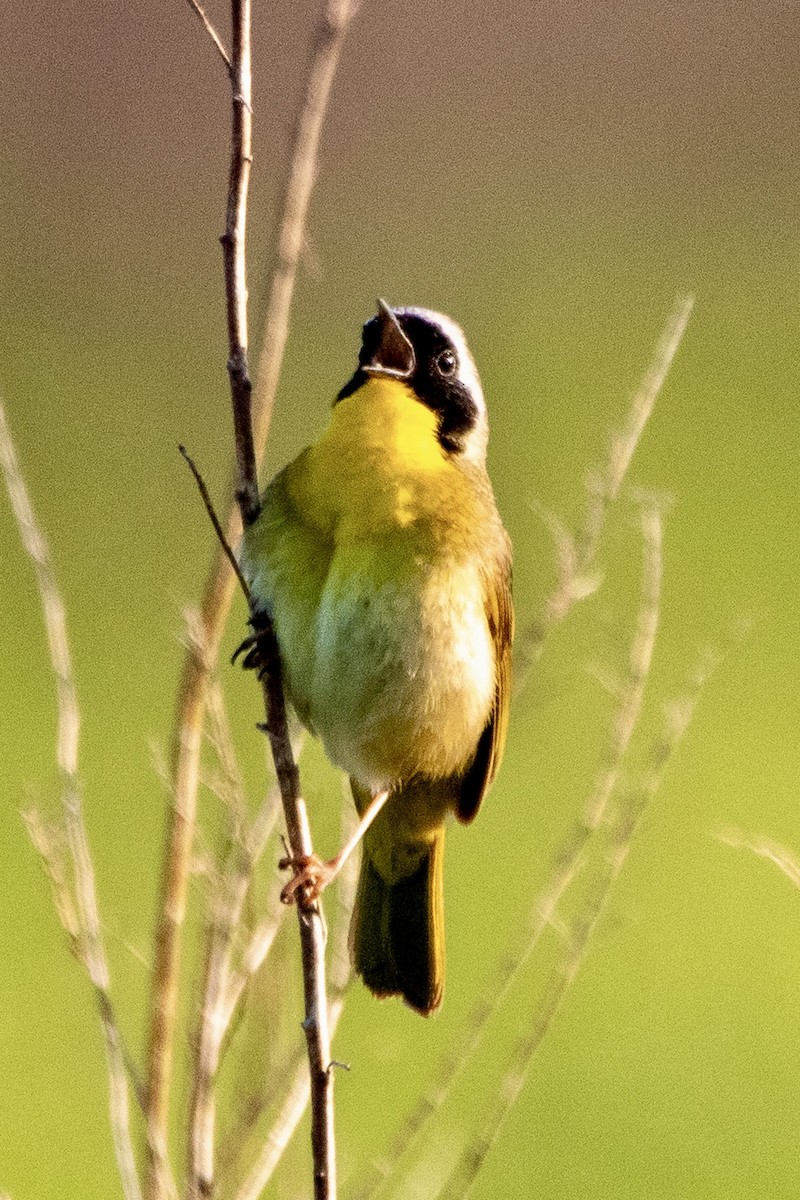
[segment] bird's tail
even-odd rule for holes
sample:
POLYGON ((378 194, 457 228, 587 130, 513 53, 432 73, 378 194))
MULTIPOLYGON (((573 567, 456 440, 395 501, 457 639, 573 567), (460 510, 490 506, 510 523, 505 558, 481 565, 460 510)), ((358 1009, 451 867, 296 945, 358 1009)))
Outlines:
POLYGON ((364 836, 359 882, 350 933, 351 951, 355 970, 374 993, 381 997, 398 994, 414 1009, 426 1016, 441 1004, 444 982, 443 857, 445 832, 443 824, 412 846, 403 846, 401 854, 393 854, 386 844, 387 836, 391 837, 391 824, 382 812, 364 836), (405 865, 398 869, 397 864, 401 859, 405 865))

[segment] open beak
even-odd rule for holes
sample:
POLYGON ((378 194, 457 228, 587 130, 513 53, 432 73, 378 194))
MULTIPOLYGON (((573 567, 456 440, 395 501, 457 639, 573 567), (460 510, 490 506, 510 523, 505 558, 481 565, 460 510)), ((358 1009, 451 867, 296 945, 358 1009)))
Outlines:
POLYGON ((413 346, 403 330, 394 312, 384 300, 379 299, 377 319, 379 323, 379 343, 371 359, 361 364, 362 370, 371 375, 381 375, 402 380, 409 380, 415 371, 416 361, 413 346))

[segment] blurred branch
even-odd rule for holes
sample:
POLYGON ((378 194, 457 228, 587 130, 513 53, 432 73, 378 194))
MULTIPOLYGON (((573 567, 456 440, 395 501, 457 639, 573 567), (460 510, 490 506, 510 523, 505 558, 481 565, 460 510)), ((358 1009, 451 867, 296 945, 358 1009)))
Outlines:
MULTIPOLYGON (((205 667, 198 672, 201 696, 182 697, 181 715, 176 785, 162 887, 161 914, 157 933, 150 1024, 147 1106, 148 1192, 149 1200, 160 1200, 164 1190, 161 1164, 167 1154, 170 1087, 179 981, 180 933, 183 923, 196 808, 202 728, 203 694, 211 665, 208 640, 203 639, 203 655, 189 659, 193 664, 206 658, 205 667), (188 756, 185 774, 180 770, 183 754, 188 756)), ((251 385, 247 360, 247 296, 245 242, 248 188, 252 158, 252 90, 250 24, 250 0, 231 0, 232 40, 230 71, 232 102, 231 156, 225 229, 222 237, 228 337, 228 364, 233 410, 237 472, 236 496, 244 521, 251 520, 258 510, 257 468, 253 444, 250 405, 251 385)))
MULTIPOLYGON (((709 656, 696 670, 685 694, 665 708, 662 733, 650 749, 649 760, 638 785, 625 791, 610 822, 610 839, 600 864, 582 898, 582 906, 564 929, 563 949, 549 976, 532 1021, 519 1036, 493 1108, 484 1118, 478 1138, 465 1147, 436 1200, 465 1200, 488 1154, 495 1144, 506 1118, 520 1095, 536 1053, 553 1022, 584 960, 588 946, 604 912, 615 883, 626 859, 643 814, 660 787, 666 767, 688 727, 701 691, 715 660, 709 656)), ((652 570, 661 572, 653 559, 652 570)), ((654 543, 648 553, 657 550, 654 543)))
POLYGON ((653 357, 644 377, 634 395, 622 427, 613 434, 609 446, 609 456, 604 470, 588 480, 589 503, 581 539, 579 559, 583 563, 590 563, 594 560, 608 509, 617 497, 640 439, 682 340, 694 305, 693 295, 678 297, 655 349, 653 357))
MULTIPOLYGON (((210 1195, 214 1190, 216 1176, 214 1158, 216 1112, 215 1087, 222 1057, 224 1043, 246 984, 268 953, 285 909, 280 907, 249 936, 244 928, 243 909, 259 862, 277 820, 278 788, 272 787, 251 823, 246 824, 243 804, 239 801, 236 790, 225 789, 234 801, 227 805, 228 829, 226 861, 211 898, 199 1025, 191 1067, 192 1078, 189 1112, 188 1178, 190 1197, 210 1195), (234 969, 233 954, 236 943, 244 937, 246 942, 242 968, 234 969)), ((221 712, 217 712, 216 721, 223 760, 231 758, 226 748, 227 734, 221 712)), ((209 715, 214 715, 216 686, 211 688, 209 699, 209 715)), ((227 774, 236 774, 236 762, 228 761, 227 774)))
POLYGON ((800 888, 800 863, 794 851, 770 839, 749 836, 739 829, 729 828, 717 832, 715 836, 720 842, 733 848, 746 850, 770 862, 789 879, 795 887, 800 888))
POLYGON ((117 1164, 126 1200, 140 1200, 141 1193, 131 1138, 128 1086, 124 1048, 110 997, 110 979, 100 923, 93 867, 83 815, 78 767, 79 711, 66 626, 66 613, 56 581, 47 542, 37 522, 19 464, 4 409, 0 401, 0 460, 23 547, 32 561, 42 607, 52 670, 56 685, 58 720, 57 726, 56 757, 62 784, 62 821, 71 868, 71 879, 67 878, 64 861, 55 849, 58 836, 35 812, 27 815, 26 824, 35 846, 43 859, 50 879, 57 911, 73 950, 90 977, 104 1035, 109 1087, 110 1120, 117 1164))
MULTIPOLYGON (((209 672, 216 661, 235 586, 235 578, 223 550, 217 549, 204 587, 201 610, 203 652, 191 648, 186 655, 178 698, 172 754, 172 799, 167 828, 150 1018, 148 1086, 151 1117, 149 1142, 151 1155, 165 1152, 169 1102, 169 1084, 174 1046, 183 926, 196 813, 203 720, 209 672)), ((291 305, 308 209, 315 178, 319 137, 344 36, 355 7, 347 0, 326 4, 308 76, 283 197, 277 259, 274 267, 261 357, 252 407, 253 439, 256 469, 263 458, 285 347, 291 305)), ((233 505, 226 525, 226 541, 236 546, 242 529, 238 507, 233 505)), ((154 1200, 160 1195, 154 1180, 149 1196, 154 1200)))
MULTIPOLYGON (((242 933, 242 913, 255 869, 277 818, 277 788, 271 788, 252 823, 248 827, 245 805, 218 684, 215 679, 209 689, 208 708, 213 738, 223 770, 222 786, 219 793, 225 807, 227 830, 225 861, 220 873, 213 878, 206 932, 206 952, 202 986, 198 1032, 193 1040, 188 1124, 187 1177, 189 1197, 213 1195, 215 1185, 214 1153, 216 1114, 215 1087, 221 1060, 222 1049, 235 1009, 229 1000, 233 953, 236 940, 242 933)), ((200 627, 194 625, 194 636, 199 635, 200 627)))
POLYGON ((346 32, 357 8, 356 0, 323 0, 323 8, 314 37, 314 46, 295 128, 293 149, 282 199, 282 215, 270 288, 268 307, 263 329, 263 349, 255 382, 254 439, 257 447, 265 446, 269 431, 289 327, 289 318, 300 258, 303 251, 308 211, 316 177, 320 136, 346 32))
POLYGON ((617 498, 639 441, 684 335, 694 304, 693 296, 678 297, 658 342, 646 373, 633 396, 623 425, 610 439, 607 460, 602 470, 591 473, 587 481, 587 500, 583 523, 575 537, 552 514, 544 514, 556 544, 558 581, 540 618, 523 632, 518 640, 518 651, 521 662, 519 677, 523 680, 530 667, 539 657, 547 634, 566 617, 573 605, 594 592, 599 583, 596 567, 596 559, 609 508, 617 498))

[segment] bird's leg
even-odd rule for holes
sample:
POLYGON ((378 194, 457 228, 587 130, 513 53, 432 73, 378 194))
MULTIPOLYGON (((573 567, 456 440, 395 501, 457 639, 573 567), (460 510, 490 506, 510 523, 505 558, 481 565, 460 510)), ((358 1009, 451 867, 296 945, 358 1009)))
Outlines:
POLYGON ((280 860, 279 865, 281 869, 294 868, 295 874, 282 890, 280 898, 282 902, 288 904, 293 902, 297 892, 301 891, 306 902, 313 902, 325 888, 336 878, 374 820, 384 805, 390 794, 388 789, 373 796, 369 805, 352 835, 336 856, 328 861, 322 860, 316 855, 305 856, 299 859, 294 859, 288 856, 280 860))

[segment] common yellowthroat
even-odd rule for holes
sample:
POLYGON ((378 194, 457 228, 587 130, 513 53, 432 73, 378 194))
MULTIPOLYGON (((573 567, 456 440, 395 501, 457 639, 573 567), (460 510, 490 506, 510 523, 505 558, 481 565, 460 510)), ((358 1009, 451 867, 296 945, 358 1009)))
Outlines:
POLYGON ((327 431, 273 479, 262 496, 262 512, 243 537, 242 564, 253 597, 272 618, 281 656, 286 693, 303 723, 320 738, 331 761, 349 774, 359 815, 386 801, 364 835, 361 869, 350 937, 354 968, 377 996, 399 995, 424 1015, 440 1006, 444 979, 443 856, 447 814, 470 823, 498 769, 507 730, 513 627, 510 542, 499 517, 485 465, 488 425, 481 383, 461 330, 450 318, 419 308, 391 308, 381 300, 378 313, 365 323, 357 370, 336 397, 327 431))

